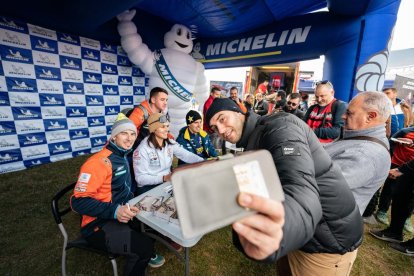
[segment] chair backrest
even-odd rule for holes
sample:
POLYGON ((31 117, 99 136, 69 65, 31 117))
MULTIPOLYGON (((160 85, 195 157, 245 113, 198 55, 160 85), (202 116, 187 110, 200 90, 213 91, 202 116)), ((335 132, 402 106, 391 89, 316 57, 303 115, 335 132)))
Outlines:
MULTIPOLYGON (((58 225, 62 223, 62 216, 63 216, 70 212, 71 210, 70 206, 63 208, 59 208, 59 202, 61 198, 65 196, 68 192, 72 192, 76 184, 76 182, 74 182, 61 190, 53 197, 51 205, 52 211, 55 221, 58 225)), ((62 206, 67 206, 66 204, 62 206)))

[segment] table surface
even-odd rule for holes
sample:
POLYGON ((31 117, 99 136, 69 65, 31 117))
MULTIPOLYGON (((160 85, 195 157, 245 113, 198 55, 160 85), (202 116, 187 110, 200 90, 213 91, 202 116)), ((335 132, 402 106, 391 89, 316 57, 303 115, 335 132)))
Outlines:
MULTIPOLYGON (((191 239, 185 239, 182 234, 180 226, 158 217, 157 217, 150 212, 141 211, 136 215, 137 219, 165 236, 169 237, 170 239, 184 247, 191 247, 195 245, 202 237, 202 235, 195 237, 191 239)), ((144 197, 148 195, 157 197, 160 196, 164 196, 166 199, 169 195, 165 190, 166 187, 171 186, 171 182, 166 182, 130 200, 129 202, 130 206, 135 204, 144 197)))

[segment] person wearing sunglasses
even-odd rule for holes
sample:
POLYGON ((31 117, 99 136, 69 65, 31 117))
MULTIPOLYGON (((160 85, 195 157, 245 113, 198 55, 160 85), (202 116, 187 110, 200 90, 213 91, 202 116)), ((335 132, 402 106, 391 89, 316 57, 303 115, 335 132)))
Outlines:
POLYGON ((171 168, 174 155, 186 163, 194 163, 203 161, 204 159, 180 146, 177 142, 172 139, 168 138, 169 128, 169 124, 170 124, 166 115, 159 113, 155 113, 150 115, 147 122, 150 134, 145 138, 134 152, 133 157, 133 164, 135 176, 137 183, 137 193, 142 194, 163 183, 171 180, 171 168))
POLYGON ((303 119, 305 113, 299 109, 299 108, 301 97, 299 93, 292 93, 287 96, 287 101, 285 105, 283 106, 282 110, 285 112, 291 113, 301 119, 303 119))
POLYGON ((325 80, 317 83, 315 90, 315 97, 317 103, 309 107, 303 119, 314 132, 321 143, 329 143, 339 136, 341 127, 345 124, 342 117, 346 110, 346 103, 336 99, 334 96, 334 87, 330 81, 325 80))

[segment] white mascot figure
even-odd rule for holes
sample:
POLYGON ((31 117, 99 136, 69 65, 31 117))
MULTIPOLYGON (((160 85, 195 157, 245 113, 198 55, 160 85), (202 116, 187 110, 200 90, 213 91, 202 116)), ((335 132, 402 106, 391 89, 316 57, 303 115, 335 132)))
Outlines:
POLYGON ((208 98, 208 88, 206 79, 204 73, 204 66, 190 55, 193 47, 192 35, 189 29, 183 25, 175 24, 170 31, 164 35, 164 44, 165 48, 152 52, 142 40, 141 36, 137 32, 137 26, 131 21, 135 14, 135 10, 130 11, 126 11, 117 16, 119 21, 118 26, 118 31, 121 37, 121 44, 131 62, 140 68, 145 74, 149 76, 149 89, 156 87, 161 87, 166 89, 169 93, 168 102, 168 111, 170 118, 170 130, 173 136, 177 137, 180 129, 186 125, 185 116, 191 107, 193 96, 200 105, 208 98))

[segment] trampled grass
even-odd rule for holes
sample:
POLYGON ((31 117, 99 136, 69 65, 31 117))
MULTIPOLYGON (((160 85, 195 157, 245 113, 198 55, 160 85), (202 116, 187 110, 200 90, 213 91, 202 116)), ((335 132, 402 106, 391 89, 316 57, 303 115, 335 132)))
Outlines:
MULTIPOLYGON (((79 168, 87 157, 83 156, 69 160, 62 161, 37 167, 23 171, 0 175, 0 275, 60 275, 60 263, 62 244, 62 237, 53 219, 50 206, 51 199, 56 192, 68 184, 76 180, 79 168)), ((190 271, 192 275, 276 275, 276 266, 272 264, 266 264, 249 260, 234 248, 231 242, 231 231, 230 226, 204 236, 190 251, 190 271)), ((358 256, 351 275, 414 275, 414 258, 409 257, 396 253, 389 248, 386 243, 372 238, 369 234, 365 234, 364 244, 359 249, 358 256)), ((68 275, 112 275, 112 269, 109 261, 104 257, 72 248, 68 253, 67 262, 67 269, 68 275)), ((168 249, 157 243, 157 251, 165 256, 167 262, 162 268, 148 270, 151 275, 184 275, 184 265, 168 249)), ((72 238, 78 235, 79 219, 77 215, 70 214, 66 224, 72 233, 72 238)), ((118 269, 122 274, 122 268, 125 260, 121 256, 118 260, 118 269)))

